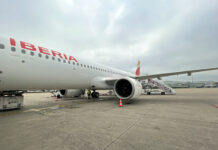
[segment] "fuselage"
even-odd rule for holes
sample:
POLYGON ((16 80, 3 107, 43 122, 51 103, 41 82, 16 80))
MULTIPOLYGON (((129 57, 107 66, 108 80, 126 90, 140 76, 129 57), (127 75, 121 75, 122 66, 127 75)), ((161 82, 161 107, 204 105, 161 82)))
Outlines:
MULTIPOLYGON (((130 73, 117 69, 81 60, 77 57, 72 56, 72 54, 68 54, 46 48, 10 38, 2 38, 1 36, 0 41, 0 91, 17 90, 40 89, 111 89, 114 87, 105 83, 105 79, 118 79, 122 77, 132 77, 135 75, 130 73)), ((87 56, 87 60, 88 60, 89 56, 87 56)))

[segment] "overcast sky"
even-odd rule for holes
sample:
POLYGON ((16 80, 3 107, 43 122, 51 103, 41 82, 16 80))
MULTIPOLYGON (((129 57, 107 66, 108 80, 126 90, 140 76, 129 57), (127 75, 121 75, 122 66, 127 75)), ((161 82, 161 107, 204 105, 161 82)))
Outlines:
MULTIPOLYGON (((64 50, 73 55, 78 59, 85 59, 125 70, 134 73, 136 68, 137 61, 141 59, 141 74, 149 74, 196 69, 211 67, 218 67, 218 0, 212 0, 124 0, 39 0, 33 1, 27 0, 0 0, 1 4, 0 15, 0 35, 9 36, 42 46, 55 49, 60 51, 64 50)), ((218 71, 194 74, 194 80, 213 80, 218 81, 218 71)), ((166 80, 186 80, 190 81, 192 77, 181 76, 163 78, 166 80)))

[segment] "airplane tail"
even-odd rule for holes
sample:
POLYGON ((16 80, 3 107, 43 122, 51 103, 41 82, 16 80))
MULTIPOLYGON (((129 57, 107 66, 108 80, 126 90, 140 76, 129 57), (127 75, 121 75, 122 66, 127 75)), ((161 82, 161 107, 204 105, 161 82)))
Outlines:
POLYGON ((140 61, 138 61, 137 67, 135 75, 138 76, 140 76, 140 61))

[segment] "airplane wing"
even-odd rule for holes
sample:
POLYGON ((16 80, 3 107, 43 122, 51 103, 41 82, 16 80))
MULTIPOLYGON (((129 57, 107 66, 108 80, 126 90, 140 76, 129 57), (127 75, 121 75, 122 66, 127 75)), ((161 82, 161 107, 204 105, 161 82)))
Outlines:
POLYGON ((142 80, 148 79, 151 78, 156 78, 161 79, 161 77, 172 76, 174 75, 187 74, 189 77, 192 73, 201 72, 214 70, 218 70, 218 68, 208 68, 206 69, 191 70, 186 71, 176 72, 166 73, 158 74, 148 75, 140 76, 136 76, 135 79, 142 80))

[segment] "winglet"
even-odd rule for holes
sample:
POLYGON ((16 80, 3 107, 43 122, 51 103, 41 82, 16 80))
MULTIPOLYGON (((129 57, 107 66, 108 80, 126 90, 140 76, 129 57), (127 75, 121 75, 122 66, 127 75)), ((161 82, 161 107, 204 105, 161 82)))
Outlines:
POLYGON ((137 67, 135 75, 138 76, 140 76, 140 61, 138 61, 137 67))

